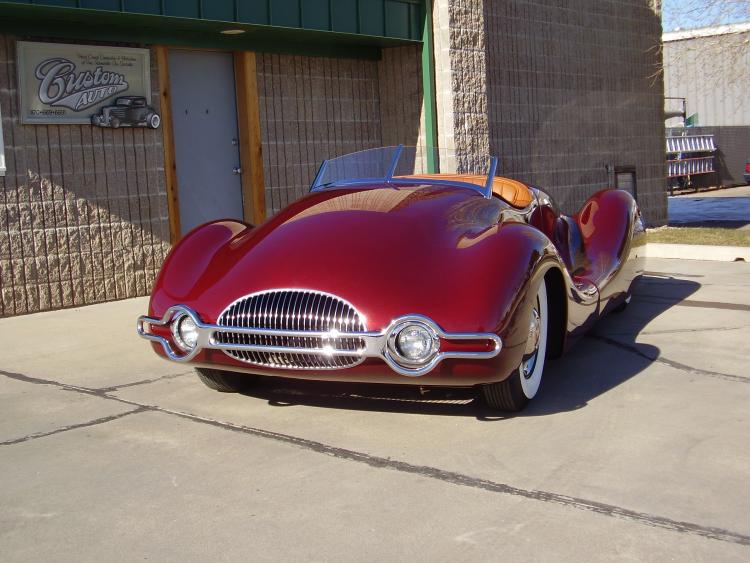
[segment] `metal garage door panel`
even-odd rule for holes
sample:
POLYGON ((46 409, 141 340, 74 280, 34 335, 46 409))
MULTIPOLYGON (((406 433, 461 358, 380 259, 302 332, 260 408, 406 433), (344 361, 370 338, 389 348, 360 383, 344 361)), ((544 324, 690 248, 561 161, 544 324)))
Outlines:
POLYGON ((181 230, 183 234, 205 222, 226 218, 242 219, 243 211, 240 175, 234 171, 239 167, 240 158, 236 141, 238 137, 233 59, 230 53, 171 50, 169 54, 169 69, 180 214, 181 230))

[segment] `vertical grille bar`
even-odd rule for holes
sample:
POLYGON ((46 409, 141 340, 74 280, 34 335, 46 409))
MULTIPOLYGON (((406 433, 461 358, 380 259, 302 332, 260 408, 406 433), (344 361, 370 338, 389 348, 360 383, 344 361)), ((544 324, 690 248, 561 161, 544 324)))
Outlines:
MULTIPOLYGON (((249 317, 249 313, 251 304, 255 299, 249 299, 242 302, 241 326, 245 328, 252 326, 249 317)), ((242 359, 246 361, 255 359, 257 353, 253 352, 247 352, 242 355, 242 359)), ((247 343, 256 343, 254 338, 250 337, 246 338, 247 343)))
MULTIPOLYGON (((264 297, 265 296, 256 296, 248 300, 250 309, 252 312, 250 316, 250 324, 257 327, 261 326, 261 312, 260 305, 264 297)), ((258 362, 262 362, 263 358, 261 354, 257 352, 253 352, 253 359, 258 362)), ((263 342, 262 337, 254 339, 256 344, 260 344, 263 342)))
MULTIPOLYGON (((320 294, 313 294, 312 305, 311 309, 312 317, 311 330, 316 331, 320 331, 319 318, 319 312, 322 295, 320 294)), ((312 356, 312 359, 314 367, 320 367, 321 364, 318 356, 312 356)), ((313 340, 316 345, 318 343, 313 340)))

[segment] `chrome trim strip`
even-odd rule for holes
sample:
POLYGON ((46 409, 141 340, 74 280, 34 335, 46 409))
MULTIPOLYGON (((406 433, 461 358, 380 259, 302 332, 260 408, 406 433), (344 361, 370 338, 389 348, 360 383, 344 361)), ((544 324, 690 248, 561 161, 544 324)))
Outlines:
POLYGON ((267 329, 245 328, 207 324, 201 321, 196 312, 184 305, 176 305, 169 308, 161 318, 142 316, 137 319, 137 334, 143 338, 159 343, 170 360, 178 362, 188 362, 204 349, 228 350, 229 349, 256 352, 305 354, 315 356, 339 356, 358 357, 363 361, 367 358, 382 358, 395 372, 408 377, 418 377, 431 371, 437 364, 446 359, 490 359, 498 355, 502 348, 502 342, 499 336, 493 333, 446 333, 432 320, 422 315, 414 314, 406 315, 393 320, 384 331, 349 332, 329 331, 324 332, 292 331, 281 328, 267 329), (398 364, 395 358, 389 353, 387 344, 389 335, 395 327, 413 321, 418 321, 426 324, 435 331, 439 338, 446 340, 489 340, 493 345, 493 349, 485 352, 440 351, 426 364, 420 367, 410 368, 398 364), (176 353, 167 339, 149 332, 152 326, 166 327, 174 320, 184 315, 190 316, 196 324, 198 335, 196 347, 191 351, 185 354, 176 353), (331 347, 315 348, 302 347, 296 348, 275 345, 274 337, 304 338, 317 338, 334 341, 338 338, 361 338, 365 344, 365 348, 354 350, 342 350, 331 347), (215 337, 217 333, 243 334, 267 337, 269 345, 226 344, 217 342, 215 337))
POLYGON ((390 164, 389 169, 386 175, 385 182, 390 183, 393 178, 399 159, 404 148, 404 144, 399 144, 396 148, 395 153, 390 164))
POLYGON ((323 177, 328 166, 328 161, 327 159, 322 162, 319 168, 317 173, 311 185, 310 191, 314 191, 316 185, 323 177))
POLYGON ((490 168, 487 175, 487 181, 485 185, 483 194, 486 199, 491 199, 493 194, 493 189, 494 179, 496 172, 498 164, 498 158, 494 156, 490 156, 490 168))

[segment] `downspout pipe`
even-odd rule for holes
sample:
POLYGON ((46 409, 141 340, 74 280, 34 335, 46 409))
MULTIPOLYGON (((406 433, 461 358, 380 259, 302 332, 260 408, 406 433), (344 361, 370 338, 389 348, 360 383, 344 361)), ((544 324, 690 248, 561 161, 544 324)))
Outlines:
POLYGON ((425 143, 427 151, 427 163, 428 173, 436 173, 438 161, 436 151, 438 147, 435 72, 433 25, 433 0, 424 0, 424 24, 422 36, 422 76, 423 98, 425 121, 425 143))

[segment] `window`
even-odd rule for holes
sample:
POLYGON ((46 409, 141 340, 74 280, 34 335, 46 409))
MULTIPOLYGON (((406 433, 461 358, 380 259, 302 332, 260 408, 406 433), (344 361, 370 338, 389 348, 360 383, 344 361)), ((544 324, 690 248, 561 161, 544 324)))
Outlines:
POLYGON ((629 192, 637 200, 637 193, 636 170, 634 166, 615 166, 615 184, 616 188, 629 192))

